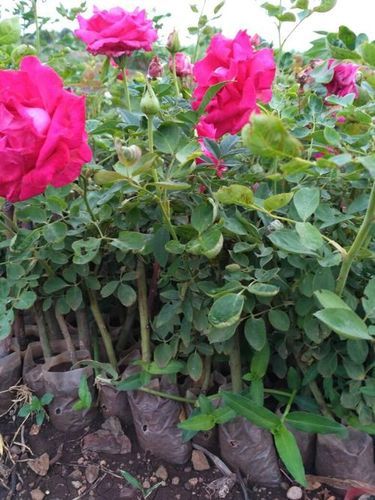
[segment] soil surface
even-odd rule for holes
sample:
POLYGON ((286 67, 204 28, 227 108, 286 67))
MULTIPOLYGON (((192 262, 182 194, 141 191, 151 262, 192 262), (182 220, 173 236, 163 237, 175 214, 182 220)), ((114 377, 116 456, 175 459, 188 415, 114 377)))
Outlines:
MULTIPOLYGON (((142 499, 142 495, 130 487, 122 477, 120 471, 124 470, 131 473, 147 488, 164 479, 162 483, 148 498, 152 500, 165 500, 214 499, 219 498, 218 493, 211 490, 209 486, 211 482, 224 476, 210 461, 210 469, 202 472, 197 472, 190 461, 182 466, 171 465, 145 452, 138 447, 133 427, 124 428, 125 434, 130 438, 132 445, 131 453, 120 455, 111 455, 104 453, 82 452, 81 443, 84 436, 98 429, 104 421, 98 416, 91 426, 78 433, 64 433, 57 431, 48 421, 42 425, 37 435, 33 435, 36 429, 29 420, 22 426, 23 419, 8 415, 0 419, 0 438, 3 437, 7 447, 0 461, 0 499, 44 500, 63 500, 96 499, 111 500, 130 499, 135 500, 142 499), (38 473, 31 469, 28 459, 41 457, 38 473)), ((287 498, 287 491, 292 485, 286 480, 282 488, 274 489, 258 486, 248 486, 245 493, 237 483, 225 498, 229 500, 245 499, 252 500, 279 500, 287 498)), ((303 492, 303 500, 334 500, 338 496, 333 496, 325 489, 321 488, 313 492, 303 492)))

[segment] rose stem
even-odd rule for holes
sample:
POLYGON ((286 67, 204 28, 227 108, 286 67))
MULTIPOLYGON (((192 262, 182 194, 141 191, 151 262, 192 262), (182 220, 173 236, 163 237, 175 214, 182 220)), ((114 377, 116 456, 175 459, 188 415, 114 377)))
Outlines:
POLYGON ((349 250, 343 259, 339 275, 336 284, 336 292, 338 295, 342 295, 352 264, 358 253, 364 246, 370 231, 371 227, 375 220, 375 181, 371 191, 369 202, 365 216, 356 237, 353 242, 349 250))
POLYGON ((233 393, 239 393, 242 389, 242 381, 241 360, 240 351, 239 334, 237 331, 234 336, 234 343, 230 355, 229 362, 231 375, 232 389, 233 393))
POLYGON ((39 300, 35 302, 33 308, 34 316, 37 324, 40 342, 45 360, 50 357, 51 357, 52 353, 50 348, 49 341, 44 320, 44 316, 41 304, 39 300))
POLYGON ((151 359, 151 347, 149 325, 149 319, 147 299, 147 291, 145 267, 143 262, 141 258, 138 258, 137 269, 137 279, 138 301, 139 318, 140 322, 141 343, 142 361, 146 363, 150 363, 151 359))
POLYGON ((64 318, 60 312, 59 313, 58 308, 56 304, 55 311, 55 315, 61 331, 63 336, 66 343, 67 349, 70 355, 72 364, 78 363, 77 362, 77 358, 72 339, 67 326, 64 318))

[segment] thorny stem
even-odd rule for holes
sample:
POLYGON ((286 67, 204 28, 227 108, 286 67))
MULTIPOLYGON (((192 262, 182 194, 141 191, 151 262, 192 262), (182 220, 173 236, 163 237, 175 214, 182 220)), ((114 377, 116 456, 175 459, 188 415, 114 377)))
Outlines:
POLYGON ((151 363, 151 347, 149 325, 149 319, 147 295, 147 290, 145 268, 143 260, 139 257, 137 267, 137 279, 138 301, 139 318, 140 324, 141 343, 142 361, 146 363, 151 363))
POLYGON ((88 289, 87 291, 89 296, 90 306, 95 320, 103 341, 109 361, 114 368, 117 369, 117 363, 116 356, 114 351, 110 334, 106 326, 99 307, 96 296, 94 291, 88 289))
POLYGON ((369 202, 365 216, 356 237, 353 242, 346 256, 344 256, 339 274, 336 283, 336 293, 341 296, 344 290, 351 267, 354 260, 361 249, 366 247, 368 243, 368 236, 375 219, 375 181, 371 191, 369 202))
POLYGON ((172 56, 172 71, 174 83, 176 94, 177 97, 180 97, 180 91, 177 74, 176 71, 176 55, 175 52, 172 56))

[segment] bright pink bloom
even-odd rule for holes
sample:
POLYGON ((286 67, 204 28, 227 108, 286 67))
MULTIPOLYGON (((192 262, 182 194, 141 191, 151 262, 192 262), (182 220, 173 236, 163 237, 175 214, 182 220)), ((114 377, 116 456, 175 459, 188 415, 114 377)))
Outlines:
MULTIPOLYGON (((183 53, 179 52, 174 55, 175 58, 176 74, 179 77, 185 77, 193 75, 193 66, 191 62, 190 57, 183 53)), ((168 64, 169 68, 173 73, 173 56, 170 56, 168 64)))
POLYGON ((85 131, 85 98, 64 90, 62 81, 56 72, 51 68, 42 64, 37 57, 29 56, 22 59, 20 70, 0 70, 0 195, 13 202, 24 200, 43 193, 48 185, 59 187, 69 184, 79 176, 83 164, 91 160, 92 154, 87 142, 87 135, 85 131))
POLYGON ((314 159, 317 159, 326 157, 330 155, 334 155, 337 154, 337 150, 333 147, 331 146, 327 146, 324 151, 317 152, 312 155, 314 159))
POLYGON ((94 15, 87 20, 81 16, 77 17, 80 28, 75 31, 75 35, 83 41, 87 46, 87 50, 94 55, 101 54, 114 57, 118 57, 122 55, 128 55, 134 51, 142 49, 148 51, 152 50, 152 43, 157 40, 157 33, 153 26, 152 21, 147 19, 145 10, 136 9, 132 12, 128 12, 119 7, 113 8, 109 10, 100 10, 94 6, 94 15))
POLYGON ((218 139, 226 133, 235 134, 247 123, 251 114, 258 111, 257 100, 267 104, 272 98, 272 84, 274 79, 276 68, 272 49, 267 48, 255 50, 253 46, 254 40, 244 31, 240 31, 233 40, 218 34, 213 37, 209 46, 205 57, 194 65, 194 75, 197 85, 194 95, 193 109, 198 108, 206 92, 211 86, 221 82, 234 80, 222 88, 209 103, 206 110, 197 127, 198 135, 218 139))
POLYGON ((349 63, 338 63, 334 59, 330 59, 328 63, 328 67, 334 69, 334 74, 332 79, 329 83, 325 84, 327 90, 327 94, 330 95, 344 96, 350 93, 354 93, 358 97, 358 89, 356 83, 356 74, 358 70, 358 65, 353 64, 349 63))
POLYGON ((221 178, 228 168, 224 163, 223 159, 217 158, 205 145, 203 139, 199 139, 200 147, 201 145, 202 152, 207 158, 200 157, 196 159, 196 164, 208 163, 212 164, 216 172, 217 176, 221 178))
POLYGON ((148 68, 148 72, 147 73, 149 78, 157 78, 162 76, 163 72, 163 66, 158 56, 154 56, 151 61, 148 68))

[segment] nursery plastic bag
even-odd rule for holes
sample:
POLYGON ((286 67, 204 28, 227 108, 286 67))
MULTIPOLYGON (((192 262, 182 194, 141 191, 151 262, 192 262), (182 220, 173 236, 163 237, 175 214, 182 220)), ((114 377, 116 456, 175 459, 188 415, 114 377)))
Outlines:
MULTIPOLYGON (((86 426, 91 423, 96 413, 96 408, 92 407, 88 409, 78 410, 73 409, 73 405, 78 399, 78 391, 80 383, 82 377, 85 376, 92 396, 94 392, 93 385, 93 371, 91 367, 84 367, 71 370, 67 367, 71 363, 71 358, 68 352, 67 351, 48 359, 42 368, 46 391, 51 393, 55 396, 48 408, 51 422, 57 430, 74 432, 82 429, 86 426)), ((76 351, 77 360, 89 359, 90 355, 87 350, 76 351)))
POLYGON ((0 414, 5 413, 10 408, 12 401, 12 393, 8 391, 10 387, 16 385, 21 376, 21 357, 19 349, 16 344, 12 344, 11 348, 12 352, 0 358, 0 414))
POLYGON ((269 432, 254 425, 242 417, 238 417, 230 422, 219 426, 219 442, 221 455, 226 464, 234 470, 239 469, 243 474, 247 476, 250 482, 272 486, 278 485, 281 479, 278 462, 272 437, 269 432))
MULTIPOLYGON (((182 442, 182 432, 177 428, 183 408, 181 404, 172 400, 156 396, 140 391, 130 391, 128 395, 133 421, 140 446, 145 450, 149 451, 154 455, 171 463, 178 464, 182 464, 188 461, 191 455, 191 442, 182 442)), ((176 386, 170 383, 165 378, 152 380, 148 387, 157 390, 171 394, 178 395, 178 391, 176 386)))
POLYGON ((132 416, 129 404, 127 392, 117 390, 114 386, 109 383, 99 382, 98 387, 99 394, 98 395, 99 407, 105 419, 112 417, 117 417, 126 425, 131 424, 132 420, 132 416))
POLYGON ((375 484, 375 474, 374 457, 373 440, 368 434, 354 429, 349 429, 349 437, 342 439, 334 435, 318 435, 317 439, 316 460, 315 462, 316 472, 319 475, 332 477, 340 479, 351 479, 371 484, 375 484))

